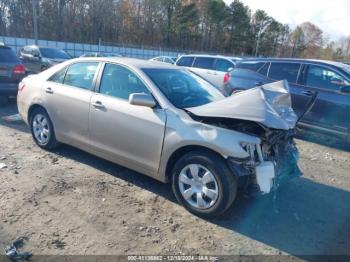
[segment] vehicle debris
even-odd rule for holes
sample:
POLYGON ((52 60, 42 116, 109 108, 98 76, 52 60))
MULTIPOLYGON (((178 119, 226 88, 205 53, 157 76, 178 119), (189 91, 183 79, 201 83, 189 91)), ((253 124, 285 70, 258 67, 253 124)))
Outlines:
POLYGON ((253 183, 247 190, 249 195, 268 194, 271 190, 276 190, 281 183, 291 178, 301 176, 302 174, 298 166, 299 153, 293 139, 295 134, 295 128, 298 118, 292 108, 291 100, 288 83, 285 81, 280 81, 253 88, 233 95, 225 99, 194 108, 187 108, 193 118, 203 123, 220 127, 259 137, 261 140, 261 145, 255 145, 247 143, 241 145, 250 155, 250 159, 243 163, 232 158, 230 162, 232 168, 241 176, 249 176, 253 183))
POLYGON ((18 249, 23 247, 24 245, 24 240, 21 238, 20 238, 16 240, 9 246, 6 246, 4 250, 6 255, 7 256, 8 256, 11 261, 25 260, 29 260, 32 256, 32 253, 28 252, 18 252, 18 249))

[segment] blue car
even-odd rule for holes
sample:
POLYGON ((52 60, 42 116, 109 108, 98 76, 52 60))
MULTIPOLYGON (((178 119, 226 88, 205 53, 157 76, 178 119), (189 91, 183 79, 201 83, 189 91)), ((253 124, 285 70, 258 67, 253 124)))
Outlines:
POLYGON ((276 81, 283 80, 288 81, 292 98, 292 105, 294 110, 300 118, 299 126, 305 128, 337 136, 347 140, 350 132, 350 66, 343 63, 328 61, 301 59, 258 58, 260 59, 247 59, 237 63, 235 68, 228 73, 222 91, 227 95, 257 86, 276 81), (307 109, 312 101, 314 105, 307 109))

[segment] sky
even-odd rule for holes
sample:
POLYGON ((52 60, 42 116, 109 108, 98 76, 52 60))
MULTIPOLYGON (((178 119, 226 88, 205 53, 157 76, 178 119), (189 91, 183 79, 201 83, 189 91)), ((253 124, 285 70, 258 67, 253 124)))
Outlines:
MULTIPOLYGON (((337 40, 338 38, 350 35, 350 0, 240 0, 246 5, 248 5, 253 12, 258 9, 262 9, 270 16, 282 23, 287 23, 293 28, 297 25, 307 21, 309 21, 315 24, 323 30, 325 36, 329 37, 332 40, 337 40)), ((224 0, 229 5, 233 0, 224 0)))

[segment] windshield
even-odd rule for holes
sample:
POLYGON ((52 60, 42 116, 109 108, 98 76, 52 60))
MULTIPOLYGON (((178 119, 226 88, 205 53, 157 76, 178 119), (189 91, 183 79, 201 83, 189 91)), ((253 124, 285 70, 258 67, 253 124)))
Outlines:
POLYGON ((41 55, 46 58, 55 59, 70 59, 70 57, 65 51, 51 48, 40 48, 41 55))
POLYGON ((155 84, 161 91, 170 101, 174 106, 181 109, 200 106, 215 101, 223 99, 225 97, 217 89, 207 82, 201 78, 185 70, 175 69, 142 69, 145 73, 155 84))

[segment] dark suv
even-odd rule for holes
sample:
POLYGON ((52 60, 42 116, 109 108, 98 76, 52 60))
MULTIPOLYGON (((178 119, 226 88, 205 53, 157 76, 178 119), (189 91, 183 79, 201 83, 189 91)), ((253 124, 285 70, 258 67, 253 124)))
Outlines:
POLYGON ((62 62, 67 60, 71 58, 65 51, 58 49, 46 47, 42 47, 33 45, 29 46, 25 46, 20 49, 18 53, 19 58, 21 59, 29 73, 38 73, 54 65, 62 62))
POLYGON ((300 125, 302 127, 315 129, 317 131, 322 131, 345 138, 349 135, 350 127, 350 66, 342 63, 327 61, 300 59, 249 59, 237 63, 235 68, 228 74, 227 80, 223 88, 223 92, 227 94, 250 88, 267 83, 282 80, 287 80, 289 84, 292 97, 293 110, 301 117, 308 103, 313 95, 317 92, 317 96, 313 107, 301 118, 300 125))
POLYGON ((16 96, 18 89, 18 85, 21 80, 25 74, 25 67, 16 56, 14 51, 10 47, 3 45, 5 44, 0 43, 0 97, 16 96))

